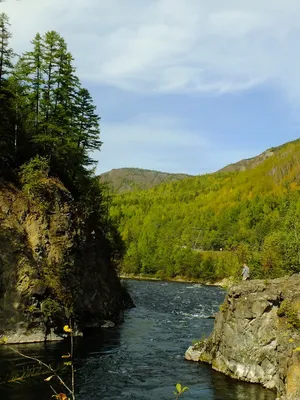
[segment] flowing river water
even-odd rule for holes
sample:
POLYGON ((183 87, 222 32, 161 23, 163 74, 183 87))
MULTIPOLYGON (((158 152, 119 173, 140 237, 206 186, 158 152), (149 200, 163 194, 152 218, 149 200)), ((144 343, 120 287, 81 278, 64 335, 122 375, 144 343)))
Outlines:
MULTIPOLYGON (((95 336, 81 338, 75 343, 76 364, 77 400, 169 400, 174 399, 173 392, 177 381, 190 388, 181 398, 187 400, 274 400, 276 396, 273 392, 264 389, 260 386, 236 381, 212 370, 209 365, 184 361, 184 352, 192 342, 209 335, 213 327, 213 319, 208 318, 217 311, 226 293, 220 288, 195 284, 139 281, 128 280, 126 283, 137 308, 126 311, 124 323, 118 327, 106 330, 95 336)), ((51 398, 52 393, 43 376, 31 377, 25 384, 0 384, 0 400, 46 400, 51 398)), ((55 364, 61 359, 61 355, 68 352, 69 344, 58 342, 45 345, 41 344, 21 345, 15 347, 25 353, 55 364)), ((17 355, 3 345, 0 349, 0 377, 10 376, 15 370, 26 372, 30 366, 27 360, 17 355)))

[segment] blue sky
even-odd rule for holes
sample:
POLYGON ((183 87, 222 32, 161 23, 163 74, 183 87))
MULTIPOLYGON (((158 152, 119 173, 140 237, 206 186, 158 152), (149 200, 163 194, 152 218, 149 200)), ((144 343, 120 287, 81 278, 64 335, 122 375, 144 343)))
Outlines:
POLYGON ((97 171, 102 172, 119 167, 136 167, 166 171, 198 174, 215 171, 229 163, 256 155, 268 148, 299 137, 300 79, 300 6, 298 0, 254 0, 248 3, 237 0, 111 0, 8 0, 0 5, 0 10, 6 11, 11 18, 14 48, 19 54, 27 50, 35 33, 54 29, 64 36, 75 59, 78 74, 92 94, 101 118, 101 138, 104 143, 101 152, 95 155, 99 161, 97 171))

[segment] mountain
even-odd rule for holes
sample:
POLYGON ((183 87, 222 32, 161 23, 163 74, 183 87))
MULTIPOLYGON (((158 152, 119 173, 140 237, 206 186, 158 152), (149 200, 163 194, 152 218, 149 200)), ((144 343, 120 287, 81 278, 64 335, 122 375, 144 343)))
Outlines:
MULTIPOLYGON (((150 189, 161 184, 180 180, 193 177, 192 175, 180 173, 167 173, 159 171, 136 168, 121 168, 119 169, 113 169, 100 175, 99 175, 101 183, 109 183, 114 193, 122 193, 134 190, 141 190, 150 189)), ((243 159, 235 163, 230 164, 217 171, 217 173, 226 172, 246 171, 255 168, 269 158, 277 154, 281 150, 284 145, 270 148, 257 156, 247 159, 243 159)), ((296 143, 297 141, 289 143, 296 143)))
POLYGON ((184 174, 166 173, 158 171, 142 169, 138 168, 121 168, 119 169, 114 169, 108 172, 104 173, 100 175, 100 180, 102 183, 106 183, 110 184, 114 192, 120 193, 134 190, 138 189, 139 190, 149 189, 153 187, 162 183, 175 181, 190 177, 190 175, 184 174))
MULTIPOLYGON (((257 156, 248 159, 244 159, 232 164, 230 164, 224 167, 217 172, 224 172, 245 171, 254 168, 265 161, 266 159, 275 155, 281 150, 284 145, 280 145, 280 146, 270 148, 257 156)), ((296 141, 293 142, 297 142, 297 139, 296 141)))
POLYGON ((251 277, 266 278, 277 277, 294 272, 300 272, 300 139, 281 146, 258 157, 252 167, 244 171, 218 172, 160 184, 150 189, 123 193, 114 196, 110 212, 111 217, 119 227, 120 232, 125 242, 127 251, 122 264, 123 273, 154 275, 165 277, 183 276, 187 278, 207 280, 223 279, 229 276, 239 277, 242 263, 246 262, 250 265, 251 277), (265 156, 271 152, 273 156, 265 156))

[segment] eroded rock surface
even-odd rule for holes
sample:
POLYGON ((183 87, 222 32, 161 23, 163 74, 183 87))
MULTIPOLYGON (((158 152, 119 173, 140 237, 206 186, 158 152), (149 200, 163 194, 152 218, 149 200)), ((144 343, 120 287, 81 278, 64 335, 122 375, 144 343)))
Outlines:
POLYGON ((69 322, 69 314, 73 313, 78 333, 91 324, 100 326, 107 320, 117 322, 120 316, 120 311, 132 304, 129 296, 122 288, 107 248, 110 244, 103 234, 95 229, 92 220, 88 221, 81 216, 69 192, 59 183, 52 181, 48 185, 55 185, 55 197, 51 202, 51 206, 44 210, 29 201, 19 189, 0 179, 0 342, 3 337, 8 343, 41 341, 46 340, 57 340, 61 338, 62 327, 69 322))
POLYGON ((186 360, 201 361, 210 363, 214 369, 222 372, 234 378, 255 383, 260 383, 267 388, 276 390, 279 398, 289 400, 300 400, 300 275, 295 275, 289 278, 282 278, 268 281, 256 280, 241 283, 231 287, 226 298, 217 315, 213 332, 209 338, 189 348, 186 353, 186 360))

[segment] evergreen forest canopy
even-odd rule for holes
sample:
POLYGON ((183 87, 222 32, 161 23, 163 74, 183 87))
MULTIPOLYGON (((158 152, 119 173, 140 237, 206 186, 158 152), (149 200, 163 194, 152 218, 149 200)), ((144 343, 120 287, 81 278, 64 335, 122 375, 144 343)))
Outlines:
POLYGON ((84 88, 76 74, 73 56, 68 50, 65 40, 55 31, 48 32, 43 35, 37 33, 31 44, 31 48, 18 57, 10 46, 11 35, 9 17, 3 12, 0 17, 0 170, 1 177, 19 186, 35 204, 39 202, 44 210, 50 207, 56 190, 63 190, 71 196, 74 201, 74 210, 78 210, 85 224, 91 226, 109 240, 110 245, 106 246, 108 255, 118 240, 118 234, 108 219, 107 206, 99 180, 94 173, 95 160, 91 159, 91 153, 101 148, 99 121, 95 106, 88 90, 84 88), (116 240, 111 240, 114 235, 116 240))
POLYGON ((120 231, 125 242, 127 251, 122 266, 123 273, 132 274, 155 275, 162 278, 179 276, 207 281, 213 281, 231 276, 240 277, 242 263, 246 261, 250 265, 251 277, 268 278, 300 272, 300 139, 278 148, 273 155, 247 171, 221 172, 199 176, 160 185, 148 190, 141 190, 120 194, 114 197, 110 212, 112 217, 120 227, 120 231))

